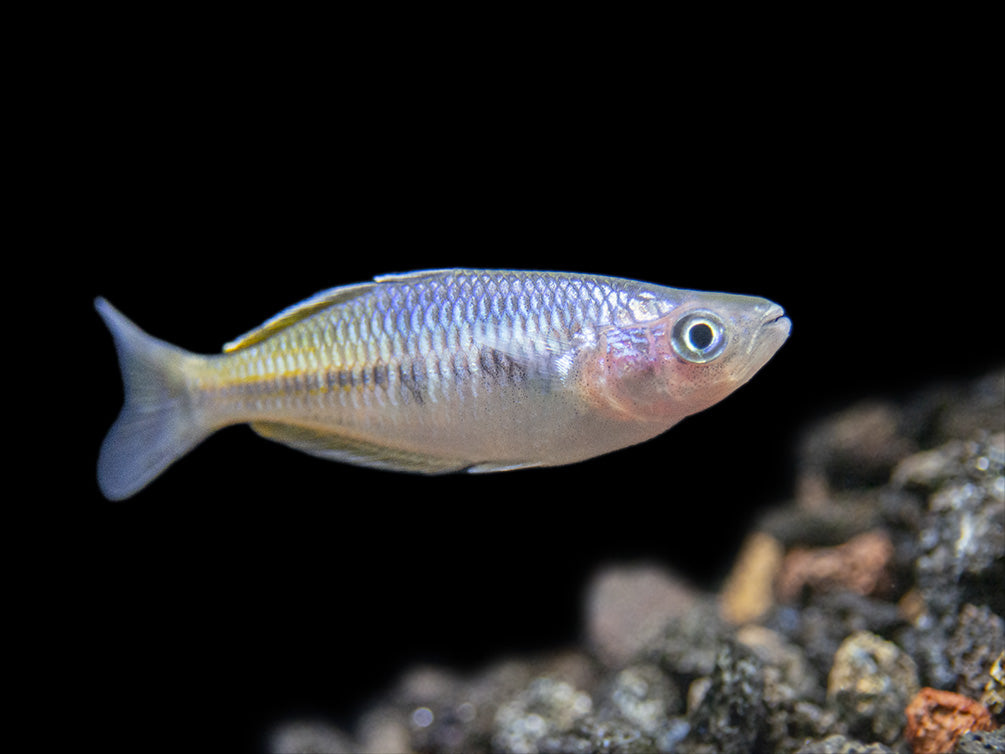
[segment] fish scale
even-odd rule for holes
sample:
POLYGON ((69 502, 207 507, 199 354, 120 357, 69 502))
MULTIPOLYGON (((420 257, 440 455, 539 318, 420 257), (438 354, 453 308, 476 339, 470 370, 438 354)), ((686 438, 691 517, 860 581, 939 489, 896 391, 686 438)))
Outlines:
POLYGON ((766 362, 788 336, 789 323, 778 306, 761 298, 675 289, 633 280, 558 272, 467 270, 438 270, 390 276, 320 292, 225 346, 223 355, 197 356, 149 337, 101 298, 95 303, 115 339, 126 386, 126 405, 101 448, 98 479, 106 495, 116 500, 131 495, 211 432, 230 424, 247 423, 264 436, 321 457, 384 469, 433 473, 462 470, 491 471, 571 463, 646 440, 731 393, 766 362))

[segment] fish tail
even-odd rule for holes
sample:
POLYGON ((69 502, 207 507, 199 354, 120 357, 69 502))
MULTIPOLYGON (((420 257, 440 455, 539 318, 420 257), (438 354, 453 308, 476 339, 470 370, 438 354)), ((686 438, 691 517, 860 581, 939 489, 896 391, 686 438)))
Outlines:
POLYGON ((100 450, 97 472, 98 484, 104 495, 111 500, 121 500, 138 492, 174 462, 192 449, 214 430, 202 423, 192 400, 187 378, 204 358, 149 336, 102 298, 97 298, 94 305, 113 336, 123 380, 125 397, 123 408, 104 440, 100 450))

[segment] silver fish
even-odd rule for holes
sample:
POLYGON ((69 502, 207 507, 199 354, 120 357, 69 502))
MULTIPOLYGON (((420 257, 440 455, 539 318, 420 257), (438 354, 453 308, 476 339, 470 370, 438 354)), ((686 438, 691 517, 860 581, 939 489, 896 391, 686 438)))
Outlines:
POLYGON ((224 347, 222 355, 195 355, 147 335, 100 297, 94 304, 116 341, 125 390, 125 405, 100 449, 98 485, 110 500, 130 497, 215 430, 246 422, 263 436, 325 458, 377 468, 426 473, 495 471, 573 463, 644 441, 729 395, 767 362, 787 338, 791 325, 780 306, 761 298, 675 289, 633 280, 558 272, 454 269, 376 277, 374 281, 326 290, 288 309, 224 347))

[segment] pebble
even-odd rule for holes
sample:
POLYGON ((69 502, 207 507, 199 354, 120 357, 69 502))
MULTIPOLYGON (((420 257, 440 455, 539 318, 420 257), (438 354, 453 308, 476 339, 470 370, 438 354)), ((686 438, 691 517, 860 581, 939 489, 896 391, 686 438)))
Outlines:
POLYGON ((585 618, 587 642, 596 656, 609 666, 614 667, 626 664, 655 639, 667 623, 689 612, 697 598, 692 588, 664 568, 648 564, 636 564, 607 568, 597 574, 587 587, 585 601, 585 618))
POLYGON ((780 542, 765 532, 754 532, 745 541, 720 593, 721 614, 728 621, 735 624, 742 624, 757 620, 764 616, 775 603, 774 590, 785 552, 780 542))
POLYGON ((645 734, 654 736, 660 733, 669 716, 683 712, 683 701, 681 692, 669 677, 654 663, 637 663, 615 673, 610 681, 602 686, 598 694, 599 704, 598 717, 607 720, 618 719, 629 723, 645 734))
POLYGON ((855 740, 850 740, 842 735, 834 735, 821 740, 807 742, 797 750, 796 754, 894 754, 890 748, 882 744, 876 743, 864 744, 855 740))
POLYGON ((1005 728, 998 728, 997 730, 986 732, 973 731, 962 734, 957 742, 954 754, 1005 754, 1005 728))
POLYGON ((1005 652, 999 654, 989 671, 981 701, 994 715, 1001 717, 1005 712, 1005 652))
POLYGON ((871 633, 863 631, 850 635, 837 650, 827 684, 827 700, 851 732, 864 740, 890 744, 898 740, 903 729, 903 711, 911 698, 918 692, 919 682, 914 661, 896 645, 871 633))
POLYGON ((694 754, 712 754, 748 754, 754 749, 766 717, 763 664, 752 650, 736 642, 726 642, 716 656, 708 688, 691 718, 691 732, 685 742, 685 750, 694 754))
POLYGON ((571 731, 574 725, 584 720, 594 710, 590 695, 566 682, 545 676, 536 678, 523 690, 512 699, 502 704, 496 713, 493 745, 495 749, 514 754, 535 754, 548 750, 548 740, 571 731))
POLYGON ((955 690, 969 698, 980 699, 989 680, 992 667, 1005 650, 1005 621, 990 610, 986 605, 976 606, 968 603, 964 605, 959 615, 957 625, 947 644, 947 653, 951 669, 956 678, 955 690))
POLYGON ((1005 433, 981 432, 968 441, 949 441, 936 450, 943 456, 943 465, 955 469, 949 478, 939 477, 923 490, 927 495, 918 529, 914 533, 911 557, 915 587, 924 607, 912 626, 919 636, 911 640, 917 648, 915 655, 927 684, 937 688, 953 688, 957 682, 949 645, 957 630, 964 605, 984 606, 998 617, 1005 611, 1005 593, 1000 587, 1005 581, 1005 433))
POLYGON ((907 721, 905 737, 912 748, 913 754, 951 754, 962 734, 971 731, 989 731, 995 727, 987 709, 977 702, 960 694, 926 687, 920 690, 905 710, 907 721))
POLYGON ((804 590, 827 591, 850 591, 864 595, 880 595, 889 591, 890 581, 890 569, 893 557, 893 545, 888 535, 880 529, 863 533, 836 547, 807 549, 803 548, 794 548, 785 556, 778 575, 776 588, 779 600, 783 602, 791 602, 800 597, 804 590))

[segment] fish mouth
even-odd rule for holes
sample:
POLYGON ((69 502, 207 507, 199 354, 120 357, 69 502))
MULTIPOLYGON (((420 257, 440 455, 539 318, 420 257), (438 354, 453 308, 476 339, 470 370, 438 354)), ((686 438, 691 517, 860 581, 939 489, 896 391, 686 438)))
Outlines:
POLYGON ((758 369, 769 360, 788 338, 791 327, 791 322, 782 307, 771 302, 761 315, 755 330, 756 335, 751 338, 746 352, 752 363, 753 371, 758 369))
POLYGON ((772 304, 770 308, 763 315, 761 321, 761 328, 765 329, 780 330, 784 329, 786 338, 791 328, 791 320, 785 316, 785 312, 783 308, 776 304, 772 304))
POLYGON ((785 314, 784 310, 781 306, 772 303, 767 309, 762 316, 762 323, 767 325, 776 322, 781 319, 785 318, 785 314))

